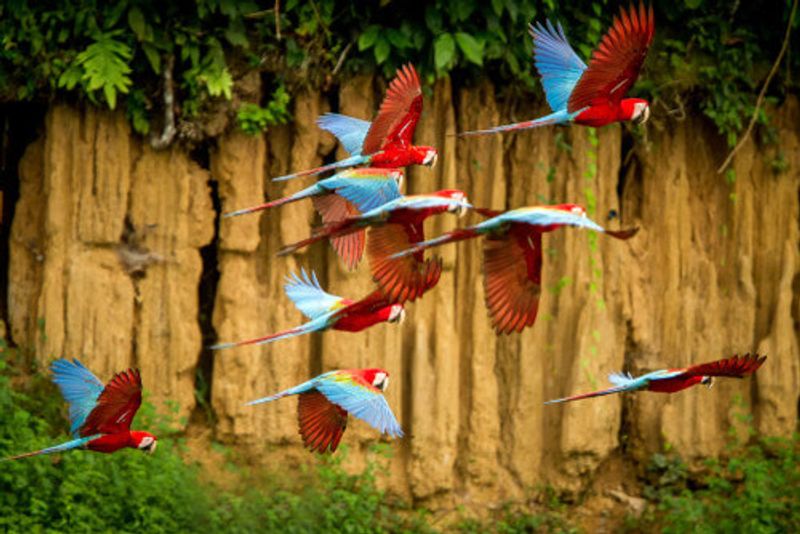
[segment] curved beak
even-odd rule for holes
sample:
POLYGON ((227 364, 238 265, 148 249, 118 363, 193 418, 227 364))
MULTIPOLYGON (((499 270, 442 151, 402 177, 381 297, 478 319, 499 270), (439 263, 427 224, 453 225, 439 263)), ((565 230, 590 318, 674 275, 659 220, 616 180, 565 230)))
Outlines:
POLYGON ((426 156, 423 162, 423 164, 429 166, 430 168, 434 168, 438 160, 438 153, 431 151, 426 156))
POLYGON ((634 124, 638 126, 639 125, 645 124, 648 120, 650 115, 650 110, 648 105, 647 107, 645 107, 642 113, 634 120, 634 124))

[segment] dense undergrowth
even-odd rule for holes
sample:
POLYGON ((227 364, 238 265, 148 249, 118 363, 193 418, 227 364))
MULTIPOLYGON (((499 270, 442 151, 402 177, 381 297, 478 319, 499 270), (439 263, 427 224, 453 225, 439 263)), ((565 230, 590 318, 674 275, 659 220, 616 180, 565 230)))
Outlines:
MULTIPOLYGON (((319 532, 430 532, 451 531, 467 533, 579 532, 566 506, 554 500, 533 512, 515 507, 498 513, 491 520, 466 519, 476 514, 470 509, 443 525, 425 510, 416 510, 380 489, 379 478, 386 475, 387 449, 376 446, 363 472, 350 473, 341 466, 347 448, 333 456, 310 461, 311 466, 285 478, 268 472, 248 476, 242 468, 240 489, 222 489, 202 476, 198 467, 184 462, 182 437, 170 426, 170 418, 159 415, 146 402, 135 421, 135 427, 154 431, 160 437, 158 450, 152 456, 130 449, 109 456, 83 451, 0 463, 0 530, 11 532, 271 532, 294 533, 319 532)), ((800 441, 767 440, 732 449, 725 461, 710 460, 704 473, 693 475, 678 457, 655 455, 647 471, 643 493, 650 503, 644 516, 620 524, 627 531, 698 532, 787 532, 800 530, 800 441)), ((0 457, 39 449, 67 439, 64 403, 46 375, 5 349, 0 352, 0 457)))

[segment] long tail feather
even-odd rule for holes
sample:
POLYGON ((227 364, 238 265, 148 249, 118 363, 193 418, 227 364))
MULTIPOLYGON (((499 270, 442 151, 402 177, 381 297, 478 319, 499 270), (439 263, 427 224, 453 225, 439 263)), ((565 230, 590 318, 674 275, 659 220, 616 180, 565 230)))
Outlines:
POLYGON ((483 135, 523 130, 558 124, 563 124, 571 121, 572 117, 565 111, 559 111, 543 117, 528 121, 499 126, 487 129, 457 133, 458 137, 463 137, 483 135))
POLYGON ((255 206, 234 211, 223 214, 223 218, 228 218, 242 215, 257 212, 279 206, 299 200, 301 198, 294 198, 293 196, 289 196, 262 204, 255 206))
POLYGON ((272 181, 284 181, 300 177, 317 175, 328 171, 346 167, 349 167, 369 163, 371 160, 373 155, 363 156, 365 155, 357 155, 326 165, 312 169, 298 172, 273 178, 272 181))
POLYGON ((396 259, 408 256, 427 249, 476 237, 480 234, 470 227, 465 229, 457 229, 430 240, 419 243, 413 247, 392 255, 389 259, 396 259))
POLYGON ((21 454, 4 458, 0 461, 8 461, 41 455, 63 452, 84 446, 86 443, 101 436, 99 434, 81 438, 80 438, 54 446, 40 450, 21 454))
POLYGON ((220 350, 244 346, 251 345, 258 345, 270 343, 282 339, 293 337, 307 333, 309 331, 300 327, 299 327, 260 337, 242 341, 216 344, 210 347, 211 350, 220 350))
POLYGON ((629 390, 630 388, 626 386, 616 386, 611 388, 604 390, 581 394, 563 398, 551 400, 544 402, 545 405, 555 404, 564 402, 568 402, 582 399, 618 393, 629 390))
POLYGON ((285 246, 280 249, 277 254, 279 256, 284 256, 295 252, 300 249, 327 238, 327 239, 344 236, 361 230, 362 226, 357 225, 355 220, 348 219, 339 221, 335 221, 314 229, 311 236, 307 238, 285 246))

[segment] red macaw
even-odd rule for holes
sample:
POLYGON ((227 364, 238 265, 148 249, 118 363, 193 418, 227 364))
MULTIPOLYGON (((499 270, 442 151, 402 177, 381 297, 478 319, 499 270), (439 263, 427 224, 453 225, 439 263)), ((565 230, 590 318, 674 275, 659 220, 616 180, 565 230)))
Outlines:
POLYGON ((621 121, 632 121, 637 124, 645 123, 649 116, 649 104, 645 99, 623 97, 636 81, 654 36, 655 24, 653 9, 640 3, 638 9, 632 6, 622 10, 592 55, 588 68, 570 46, 559 22, 555 27, 548 19, 546 27, 541 24, 530 25, 530 32, 534 42, 534 58, 552 114, 533 120, 476 131, 464 132, 460 136, 488 134, 528 129, 549 125, 574 123, 589 126, 598 127, 621 121))
POLYGON ((434 239, 426 241, 390 257, 399 258, 433 247, 486 235, 484 243, 484 286, 486 303, 495 331, 499 334, 518 332, 534 324, 537 315, 541 280, 542 254, 541 235, 564 226, 577 226, 608 234, 619 239, 627 239, 633 236, 638 229, 618 231, 607 230, 587 218, 585 208, 574 204, 560 204, 552 206, 528 207, 501 213, 490 210, 475 210, 493 217, 473 227, 454 230, 434 239))
POLYGON ((303 176, 315 175, 335 169, 360 165, 383 168, 394 168, 416 165, 434 166, 439 154, 435 147, 413 145, 413 137, 417 123, 422 113, 423 101, 422 92, 418 75, 412 64, 408 64, 397 71, 396 77, 392 80, 376 117, 372 123, 340 114, 327 113, 318 118, 317 124, 337 137, 351 156, 345 159, 328 165, 275 178, 276 182, 303 176))
POLYGON ((404 196, 382 205, 361 215, 350 217, 338 222, 326 225, 316 230, 310 238, 285 247, 278 253, 284 255, 326 238, 337 238, 370 227, 367 243, 367 251, 374 280, 390 301, 401 303, 414 300, 436 285, 441 274, 442 266, 441 260, 425 260, 422 252, 403 258, 390 257, 424 240, 423 223, 430 216, 447 212, 463 215, 471 206, 462 190, 448 189, 428 194, 404 196))
POLYGON ((330 294, 322 290, 315 273, 308 274, 302 269, 300 277, 293 273, 286 278, 285 292, 295 305, 310 321, 298 327, 261 337, 243 341, 217 344, 211 347, 212 350, 217 350, 253 344, 264 344, 313 332, 331 329, 352 332, 358 332, 382 322, 399 323, 405 318, 404 306, 389 301, 383 293, 377 290, 359 301, 354 301, 330 294))
POLYGON ((69 403, 70 429, 75 439, 55 446, 6 458, 10 460, 39 455, 61 452, 79 448, 105 453, 111 453, 124 448, 134 448, 150 453, 155 451, 157 443, 156 437, 148 432, 130 430, 130 425, 142 402, 142 383, 138 369, 129 369, 115 375, 105 386, 85 367, 77 360, 60 359, 53 362, 50 368, 53 375, 53 382, 57 384, 65 400, 69 403))
MULTIPOLYGON (((255 212, 310 198, 325 223, 334 222, 369 210, 402 196, 400 190, 404 175, 403 169, 359 168, 345 170, 337 174, 319 181, 315 184, 294 194, 259 205, 227 213, 222 217, 231 217, 255 212)), ((362 258, 365 244, 365 236, 363 231, 331 240, 332 246, 350 270, 354 269, 362 258)))
POLYGON ((698 384, 704 384, 710 388, 713 383, 713 377, 725 377, 742 378, 755 372, 764 362, 767 357, 747 354, 741 357, 737 355, 729 358, 679 369, 670 369, 654 371, 634 379, 630 374, 613 373, 608 376, 609 381, 615 386, 607 389, 548 401, 544 404, 552 404, 629 391, 644 390, 666 393, 674 393, 688 388, 698 384))
POLYGON ((291 395, 298 395, 298 416, 299 432, 303 439, 304 445, 312 451, 322 453, 335 451, 347 426, 348 414, 364 420, 380 432, 393 437, 403 437, 403 432, 383 394, 388 385, 389 373, 382 369, 353 369, 330 371, 304 383, 271 396, 248 402, 252 405, 269 402, 291 395))

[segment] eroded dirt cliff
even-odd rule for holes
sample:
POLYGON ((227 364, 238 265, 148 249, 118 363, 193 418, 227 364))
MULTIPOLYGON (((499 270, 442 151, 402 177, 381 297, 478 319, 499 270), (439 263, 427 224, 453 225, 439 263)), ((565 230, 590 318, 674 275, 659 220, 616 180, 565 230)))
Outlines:
MULTIPOLYGON (((267 466, 316 461, 300 448, 293 400, 252 408, 243 402, 296 384, 319 372, 340 367, 383 366, 393 375, 387 397, 408 435, 393 444, 392 487, 433 508, 468 502, 488 505, 520 497, 542 483, 577 491, 612 453, 642 461, 668 444, 689 459, 720 453, 732 428, 744 434, 749 415, 757 432, 788 436, 796 427, 800 380, 798 339, 800 243, 800 105, 792 98, 773 114, 789 169, 776 174, 770 165, 771 149, 748 143, 736 158, 733 183, 714 172, 727 149, 707 123, 698 117, 648 130, 648 142, 635 142, 618 126, 601 129, 545 129, 512 135, 457 140, 452 133, 507 121, 510 114, 496 103, 491 85, 459 90, 444 79, 429 96, 415 140, 438 146, 442 157, 436 169, 411 169, 406 187, 409 193, 456 187, 465 190, 474 204, 499 209, 563 201, 585 204, 594 219, 613 228, 637 225, 641 232, 627 243, 571 229, 546 235, 541 305, 537 324, 521 334, 496 338, 484 311, 479 244, 473 241, 439 249, 446 266, 437 289, 409 307, 407 323, 379 326, 359 335, 335 332, 213 354, 211 405, 216 417, 215 438, 255 452, 267 466), (546 407, 543 400, 604 386, 607 372, 624 369, 636 373, 759 350, 770 357, 753 380, 719 381, 712 392, 700 387, 675 396, 645 394, 546 407)), ((210 182, 216 182, 222 212, 296 191, 309 181, 270 182, 269 177, 314 166, 342 152, 312 121, 331 106, 325 96, 310 91, 295 97, 294 124, 273 128, 263 138, 230 132, 217 139, 206 171, 179 148, 157 153, 131 134, 123 116, 56 105, 49 111, 43 136, 29 147, 20 165, 20 199, 16 207, 10 247, 9 322, 14 343, 36 349, 41 358, 79 356, 103 378, 127 365, 138 365, 154 401, 175 400, 183 417, 195 406, 195 370, 202 352, 198 299, 214 299, 212 325, 220 342, 251 337, 297 325, 302 318, 282 293, 283 276, 302 267, 315 269, 329 291, 357 299, 372 290, 366 264, 349 274, 324 244, 289 257, 274 257, 281 245, 307 236, 314 217, 310 203, 298 203, 264 213, 219 221, 216 294, 198 294, 203 266, 199 250, 213 241, 215 219, 210 182)), ((339 111, 369 119, 383 87, 371 78, 361 76, 339 88, 339 111)), ((362 423, 352 422, 345 437, 358 464, 376 435, 362 423)), ((468 222, 445 214, 425 225, 431 236, 468 222)))

